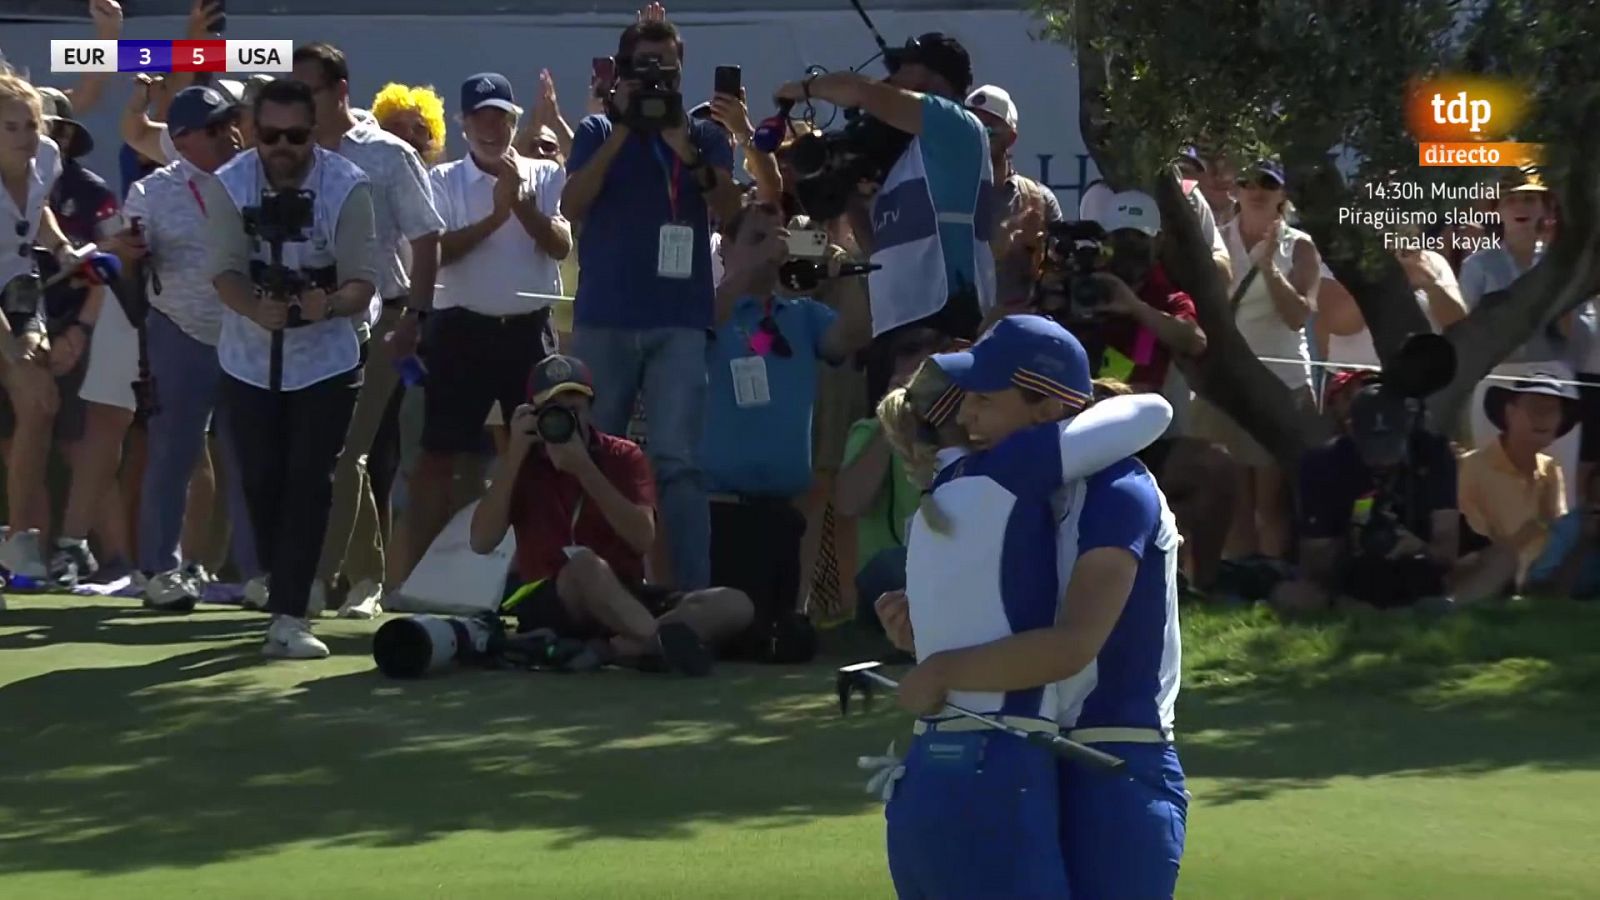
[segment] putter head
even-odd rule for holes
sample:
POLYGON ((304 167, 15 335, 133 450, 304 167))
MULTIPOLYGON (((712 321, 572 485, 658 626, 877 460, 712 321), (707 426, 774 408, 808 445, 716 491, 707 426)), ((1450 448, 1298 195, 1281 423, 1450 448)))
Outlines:
POLYGON ((862 709, 870 709, 875 683, 870 679, 863 677, 861 673, 879 668, 882 664, 874 660, 841 667, 837 672, 836 686, 841 715, 848 715, 851 694, 858 691, 862 697, 862 709))

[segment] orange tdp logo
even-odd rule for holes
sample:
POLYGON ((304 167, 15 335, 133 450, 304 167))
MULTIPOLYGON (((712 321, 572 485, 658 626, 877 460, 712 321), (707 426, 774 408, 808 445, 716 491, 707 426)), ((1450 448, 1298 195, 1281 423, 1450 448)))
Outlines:
POLYGON ((1419 162, 1426 166, 1517 166, 1537 162, 1540 145, 1505 142, 1526 119, 1529 109, 1527 86, 1517 81, 1483 76, 1442 76, 1429 80, 1415 80, 1408 85, 1406 111, 1409 130, 1419 142, 1419 162))

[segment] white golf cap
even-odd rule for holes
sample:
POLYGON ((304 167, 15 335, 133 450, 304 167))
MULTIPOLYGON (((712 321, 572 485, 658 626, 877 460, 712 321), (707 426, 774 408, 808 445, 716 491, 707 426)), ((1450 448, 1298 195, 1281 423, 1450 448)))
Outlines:
POLYGON ((969 109, 987 112, 999 117, 1012 129, 1016 130, 1018 126, 1018 115, 1016 106, 1009 93, 1005 89, 992 85, 984 85, 973 91, 966 100, 966 105, 969 109))
POLYGON ((1109 233, 1124 229, 1132 229, 1153 237, 1159 233, 1161 225, 1159 210, 1153 198, 1141 191, 1125 191, 1116 194, 1095 220, 1109 233))

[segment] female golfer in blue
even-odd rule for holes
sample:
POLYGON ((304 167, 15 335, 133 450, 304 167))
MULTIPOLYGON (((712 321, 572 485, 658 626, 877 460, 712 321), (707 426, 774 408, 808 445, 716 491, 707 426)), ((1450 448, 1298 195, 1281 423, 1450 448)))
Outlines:
MULTIPOLYGON (((912 525, 908 549, 907 610, 919 658, 1050 627, 1055 622, 1061 594, 1055 549, 1057 518, 1052 498, 1084 475, 1145 446, 1170 423, 1171 409, 1157 397, 1120 398, 1068 427, 1060 422, 1087 406, 1092 388, 1082 346, 1059 326, 1038 316, 1004 318, 970 353, 935 359, 941 371, 961 384, 968 366, 1008 386, 962 402, 962 421, 976 452, 943 448, 930 491, 912 525), (976 429, 966 422, 968 406, 983 406, 993 427, 976 429)), ((1060 845, 1060 776, 1053 756, 1028 742, 962 718, 937 716, 943 698, 922 717, 887 810, 890 869, 901 898, 1067 897, 1069 872, 1060 845)), ((1060 708, 1057 685, 1040 683, 1026 688, 953 692, 949 700, 1026 730, 1054 731, 1060 708)), ((900 446, 950 442, 950 434, 929 433, 943 423, 935 409, 914 409, 915 419, 907 423, 904 396, 891 395, 881 409, 887 432, 900 446)), ((907 391, 916 395, 923 371, 907 391)))
MULTIPOLYGON (((1178 690, 1180 649, 1177 610, 1177 532, 1175 520, 1154 480, 1140 462, 1126 458, 1063 490, 1056 536, 1058 560, 1066 587, 1059 617, 1046 626, 992 636, 986 643, 919 656, 920 664, 901 681, 900 701, 910 710, 927 715, 965 697, 993 695, 1008 697, 1052 692, 1058 721, 1067 736, 1124 758, 1145 783, 1088 770, 1075 763, 1059 762, 1060 836, 1071 893, 1079 900, 1166 898, 1174 893, 1185 835, 1187 802, 1182 771, 1173 742, 1174 707, 1178 690)), ((987 365, 982 341, 970 353, 933 358, 967 394, 960 418, 976 440, 995 427, 987 397, 1005 389, 1007 378, 987 365)), ((924 643, 920 622, 914 622, 919 651, 924 643)))

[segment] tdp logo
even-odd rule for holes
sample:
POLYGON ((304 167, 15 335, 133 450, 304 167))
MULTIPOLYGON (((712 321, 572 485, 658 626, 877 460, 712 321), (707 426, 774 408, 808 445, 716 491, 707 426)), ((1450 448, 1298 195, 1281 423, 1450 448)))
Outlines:
POLYGON ((1469 134, 1481 134, 1483 127, 1492 120, 1492 102, 1488 99, 1470 99, 1467 90, 1458 91, 1455 97, 1447 101, 1441 93, 1434 93, 1431 102, 1434 123, 1441 125, 1467 125, 1469 134))

